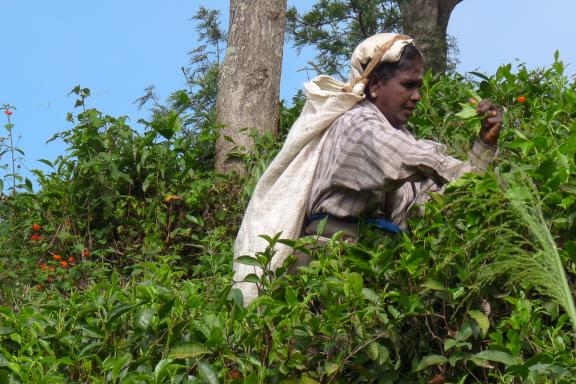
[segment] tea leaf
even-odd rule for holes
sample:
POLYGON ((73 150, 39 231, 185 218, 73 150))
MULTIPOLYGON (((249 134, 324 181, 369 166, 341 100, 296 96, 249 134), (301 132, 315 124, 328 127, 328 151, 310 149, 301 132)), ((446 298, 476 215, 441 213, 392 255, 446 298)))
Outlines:
POLYGON ((207 383, 212 384, 218 384, 219 382, 217 373, 214 370, 211 365, 205 362, 201 361, 200 360, 197 364, 200 375, 207 383))
POLYGON ((462 104, 461 102, 460 106, 462 107, 461 111, 455 114, 455 116, 456 116, 463 119, 469 119, 477 116, 477 112, 476 108, 469 104, 462 104))
POLYGON ((420 361, 416 369, 416 371, 420 371, 429 367, 435 365, 445 364, 448 360, 447 358, 441 355, 433 354, 425 357, 420 361))
POLYGON ((512 356, 511 354, 506 352, 493 350, 486 350, 481 352, 477 353, 472 356, 475 359, 479 359, 498 362, 507 365, 521 364, 522 360, 521 358, 512 356))
POLYGON ((468 313, 476 322, 483 332, 483 334, 486 334, 489 328, 490 324, 490 322, 487 316, 483 313, 479 311, 475 310, 469 310, 468 313))
POLYGON ((171 348, 168 354, 168 357, 176 359, 190 358, 195 357, 201 356, 205 354, 211 353, 212 352, 200 344, 192 342, 187 343, 181 344, 171 348))
POLYGON ((148 307, 144 308, 142 308, 136 315, 134 323, 135 328, 141 330, 147 330, 150 325, 154 316, 155 312, 154 308, 148 307))
POLYGON ((263 268, 263 266, 256 258, 248 256, 240 256, 235 259, 235 262, 237 262, 241 264, 253 266, 257 266, 261 268, 263 268))
POLYGON ((324 366, 326 374, 330 376, 338 371, 340 367, 340 365, 336 363, 332 362, 326 362, 325 367, 324 366))

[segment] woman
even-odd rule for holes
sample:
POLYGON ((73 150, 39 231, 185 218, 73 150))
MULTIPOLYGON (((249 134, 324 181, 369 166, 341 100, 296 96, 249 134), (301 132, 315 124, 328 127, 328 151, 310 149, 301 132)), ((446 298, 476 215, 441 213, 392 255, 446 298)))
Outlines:
MULTIPOLYGON (((490 102, 482 102, 478 108, 479 113, 486 114, 480 138, 476 142, 466 163, 443 154, 444 146, 430 141, 416 140, 404 126, 420 98, 419 89, 422 83, 423 59, 408 35, 378 34, 361 43, 353 53, 351 82, 346 85, 324 75, 304 84, 307 101, 300 116, 293 126, 280 152, 259 180, 247 208, 234 245, 234 287, 241 290, 245 306, 257 298, 260 292, 253 275, 261 276, 263 269, 260 261, 247 260, 270 248, 269 239, 279 235, 285 239, 295 239, 304 234, 318 234, 317 227, 320 218, 327 217, 327 224, 322 234, 327 237, 341 230, 352 240, 358 239, 358 222, 369 217, 392 230, 405 229, 407 212, 413 204, 425 200, 427 191, 437 190, 445 183, 473 169, 485 169, 494 154, 502 116, 490 102)), ((274 242, 266 269, 277 270, 294 251, 289 246, 274 242)), ((295 266, 307 264, 306 256, 301 253, 295 266)))
MULTIPOLYGON (((318 222, 327 217, 323 235, 329 237, 338 231, 344 231, 346 236, 354 240, 358 237, 358 221, 367 218, 379 218, 390 232, 406 229, 406 221, 411 206, 426 201, 428 192, 437 191, 445 184, 470 171, 484 171, 494 156, 502 121, 502 114, 490 101, 484 100, 478 106, 478 114, 484 115, 481 132, 469 154, 468 162, 460 161, 444 154, 444 146, 431 141, 415 139, 405 126, 421 97, 419 92, 424 72, 424 59, 413 43, 405 44, 397 61, 380 63, 367 77, 366 98, 336 120, 327 131, 313 183, 307 212, 308 224, 306 234, 316 234, 318 222)), ((357 77, 366 67, 367 57, 362 64, 356 63, 357 77)), ((355 51, 362 50, 364 42, 355 51)))

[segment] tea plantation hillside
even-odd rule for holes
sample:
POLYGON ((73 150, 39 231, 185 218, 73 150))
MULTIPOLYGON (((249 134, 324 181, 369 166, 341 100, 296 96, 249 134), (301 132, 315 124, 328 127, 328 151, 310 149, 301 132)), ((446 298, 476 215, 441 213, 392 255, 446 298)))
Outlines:
MULTIPOLYGON (((58 135, 69 147, 59 158, 42 160, 51 168, 48 172, 34 171, 40 188, 34 193, 29 182, 13 178, 20 186, 13 192, 11 169, 8 165, 0 202, 0 383, 431 383, 576 383, 576 312, 574 305, 576 268, 576 84, 564 72, 564 64, 558 58, 550 68, 534 70, 503 64, 493 76, 479 73, 424 78, 423 98, 411 123, 417 136, 446 143, 453 155, 463 159, 480 124, 472 102, 489 97, 505 110, 505 122, 497 161, 486 175, 469 175, 449 185, 443 195, 435 194, 421 216, 412 220, 410 233, 391 238, 366 228, 361 242, 353 245, 333 240, 326 248, 312 252, 313 262, 295 275, 268 271, 259 282, 262 294, 249 308, 242 308, 239 292, 231 289, 232 243, 254 184, 276 152, 304 102, 298 96, 291 107, 282 107, 282 137, 257 137, 258 153, 244 157, 251 173, 246 177, 213 174, 215 124, 195 125, 190 116, 190 95, 183 91, 175 95, 178 107, 155 110, 142 133, 130 127, 126 117, 112 117, 83 105, 90 92, 77 86, 78 109, 68 117, 75 127, 58 135)), ((265 267, 278 241, 301 249, 314 238, 289 243, 269 233, 270 246, 254 261, 265 267)), ((3 111, 9 133, 19 129, 8 105, 3 111)), ((9 140, 2 139, 2 164, 11 156, 9 140)))

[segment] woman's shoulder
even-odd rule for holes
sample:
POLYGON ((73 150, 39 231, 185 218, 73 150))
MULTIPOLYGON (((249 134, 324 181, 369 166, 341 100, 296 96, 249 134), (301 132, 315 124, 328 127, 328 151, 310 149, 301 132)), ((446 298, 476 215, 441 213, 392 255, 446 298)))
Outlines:
POLYGON ((356 105, 346 112, 339 117, 340 122, 351 125, 363 125, 362 122, 369 120, 382 120, 381 113, 377 109, 373 107, 371 102, 365 99, 356 104, 356 105))
POLYGON ((370 137, 380 132, 386 128, 379 111, 370 107, 371 102, 367 100, 363 100, 357 104, 352 108, 341 115, 332 123, 330 135, 338 140, 351 140, 355 142, 359 140, 366 140, 370 137))

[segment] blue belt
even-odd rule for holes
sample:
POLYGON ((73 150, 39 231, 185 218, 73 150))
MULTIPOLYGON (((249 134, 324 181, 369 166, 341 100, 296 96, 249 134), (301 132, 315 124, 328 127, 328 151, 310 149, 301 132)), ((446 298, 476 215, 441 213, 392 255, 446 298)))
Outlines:
MULTIPOLYGON (((395 224, 385 219, 376 217, 366 217, 361 219, 362 223, 373 225, 383 230, 394 234, 399 233, 404 231, 395 224)), ((332 217, 328 214, 315 214, 309 218, 308 223, 312 223, 313 221, 332 217)), ((352 218, 344 218, 346 219, 339 218, 339 220, 354 222, 358 222, 358 219, 352 218)))

